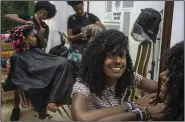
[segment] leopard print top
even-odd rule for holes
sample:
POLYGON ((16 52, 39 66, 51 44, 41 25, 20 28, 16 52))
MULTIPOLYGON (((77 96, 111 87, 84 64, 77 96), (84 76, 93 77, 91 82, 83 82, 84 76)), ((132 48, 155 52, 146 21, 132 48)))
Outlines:
MULTIPOLYGON (((127 88, 123 94, 121 99, 115 98, 115 85, 114 85, 110 87, 106 87, 106 89, 102 92, 102 96, 100 97, 97 96, 93 93, 91 93, 89 88, 84 84, 80 82, 80 78, 77 78, 75 83, 73 87, 73 91, 71 97, 74 93, 78 92, 82 93, 87 97, 89 101, 88 106, 89 110, 99 109, 101 108, 114 107, 119 106, 121 105, 121 101, 125 101, 125 96, 129 87, 127 88)), ((134 72, 133 86, 131 87, 138 87, 142 79, 142 76, 134 72)))

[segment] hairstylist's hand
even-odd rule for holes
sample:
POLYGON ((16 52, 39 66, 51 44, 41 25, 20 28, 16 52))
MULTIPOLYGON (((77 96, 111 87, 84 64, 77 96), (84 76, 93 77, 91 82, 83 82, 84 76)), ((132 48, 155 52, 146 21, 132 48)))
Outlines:
POLYGON ((168 76, 169 71, 167 70, 165 71, 160 74, 161 82, 161 91, 159 95, 160 96, 160 100, 163 101, 164 101, 167 87, 168 79, 169 79, 168 76))
POLYGON ((79 34, 80 38, 86 38, 87 37, 87 33, 86 32, 82 32, 79 34))
POLYGON ((39 32, 39 36, 41 37, 45 37, 44 36, 45 29, 43 28, 41 28, 39 32))
MULTIPOLYGON (((166 86, 168 80, 167 73, 168 75, 168 70, 165 71, 161 73, 160 72, 161 84, 161 88, 159 96, 161 101, 164 101, 165 98, 166 86)), ((156 94, 152 94, 150 100, 150 104, 154 105, 157 104, 157 94, 155 93, 156 94)))
POLYGON ((25 24, 29 24, 34 25, 33 21, 26 21, 25 24))
POLYGON ((90 29, 91 29, 97 26, 96 24, 91 24, 87 26, 89 30, 90 29))
POLYGON ((164 116, 165 104, 163 103, 159 103, 155 106, 148 107, 148 111, 149 111, 151 115, 154 120, 163 120, 164 116))
POLYGON ((167 70, 165 71, 161 73, 160 72, 160 77, 162 82, 161 86, 162 84, 162 88, 166 88, 166 86, 168 79, 168 72, 170 71, 167 70))

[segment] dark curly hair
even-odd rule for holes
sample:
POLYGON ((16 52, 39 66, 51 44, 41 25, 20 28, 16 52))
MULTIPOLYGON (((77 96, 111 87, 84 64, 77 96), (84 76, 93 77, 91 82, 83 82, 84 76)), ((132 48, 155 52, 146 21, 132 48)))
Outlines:
POLYGON ((101 96, 102 92, 105 88, 105 74, 103 70, 104 62, 107 56, 107 53, 111 53, 110 52, 114 54, 123 53, 122 50, 126 50, 126 60, 127 64, 126 66, 126 70, 122 76, 118 79, 117 78, 116 88, 116 92, 115 97, 117 97, 121 98, 126 89, 129 85, 132 85, 133 75, 133 69, 132 62, 131 58, 129 54, 128 43, 128 38, 121 32, 117 30, 109 29, 111 30, 106 30, 97 34, 90 44, 88 46, 82 57, 82 59, 79 77, 81 78, 81 82, 87 85, 92 93, 94 93, 98 96, 101 96))
POLYGON ((168 54, 168 60, 167 65, 169 72, 168 74, 169 78, 168 82, 167 83, 167 91, 166 98, 165 102, 167 106, 166 105, 165 112, 166 110, 165 119, 167 121, 180 121, 184 120, 184 41, 182 41, 178 43, 171 48, 168 54))
POLYGON ((74 5, 83 4, 83 1, 67 1, 68 5, 69 5, 73 7, 74 5))
POLYGON ((41 9, 43 9, 47 11, 48 13, 47 19, 50 19, 54 17, 57 11, 55 7, 56 6, 52 4, 48 1, 38 1, 37 3, 36 1, 35 8, 35 12, 36 12, 41 9))

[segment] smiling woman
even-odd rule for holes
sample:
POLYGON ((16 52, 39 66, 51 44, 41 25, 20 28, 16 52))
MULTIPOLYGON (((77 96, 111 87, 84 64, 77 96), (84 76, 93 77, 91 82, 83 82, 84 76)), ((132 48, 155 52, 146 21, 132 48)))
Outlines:
POLYGON ((116 53, 118 54, 110 53, 112 52, 107 53, 107 56, 104 63, 104 72, 107 76, 111 78, 111 77, 114 78, 114 77, 117 78, 121 77, 121 76, 125 70, 126 68, 126 50, 122 49, 121 49, 116 53), (113 63, 116 62, 118 63, 113 63))
POLYGON ((154 93, 157 92, 157 82, 149 80, 134 72, 133 73, 132 61, 130 57, 128 46, 128 38, 121 32, 117 30, 108 30, 101 32, 94 37, 91 42, 88 46, 82 58, 83 59, 81 65, 79 78, 77 78, 76 82, 73 87, 72 98, 72 115, 74 120, 132 120, 136 120, 136 115, 132 113, 125 114, 124 108, 122 107, 122 103, 128 100, 130 93, 130 88, 135 87, 141 88, 143 90, 150 93, 154 93), (124 115, 122 116, 119 115, 124 113, 124 115), (117 114, 118 116, 112 116, 117 114))

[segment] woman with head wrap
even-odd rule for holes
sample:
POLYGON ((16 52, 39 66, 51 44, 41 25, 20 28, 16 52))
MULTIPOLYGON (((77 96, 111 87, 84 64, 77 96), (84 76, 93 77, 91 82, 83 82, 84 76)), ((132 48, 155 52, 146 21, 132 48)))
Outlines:
POLYGON ((26 95, 30 100, 32 104, 35 109, 39 114, 39 119, 44 119, 46 116, 46 108, 53 111, 57 111, 57 105, 64 104, 71 104, 70 94, 72 82, 74 81, 72 78, 72 72, 70 67, 66 59, 62 57, 54 56, 46 53, 39 48, 35 48, 36 42, 39 38, 37 38, 33 29, 33 26, 29 25, 25 25, 14 28, 10 31, 10 35, 9 39, 12 45, 16 51, 10 59, 10 71, 6 82, 8 87, 12 87, 16 89, 20 88, 24 90, 26 95))

